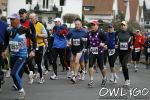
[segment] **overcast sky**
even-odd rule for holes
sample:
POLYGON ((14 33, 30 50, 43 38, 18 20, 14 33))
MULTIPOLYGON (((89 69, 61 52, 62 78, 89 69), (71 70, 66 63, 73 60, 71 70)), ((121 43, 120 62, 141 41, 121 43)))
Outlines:
MULTIPOLYGON (((147 8, 150 8, 150 0, 145 0, 147 8)), ((142 5, 144 0, 138 0, 140 1, 140 5, 142 5)))

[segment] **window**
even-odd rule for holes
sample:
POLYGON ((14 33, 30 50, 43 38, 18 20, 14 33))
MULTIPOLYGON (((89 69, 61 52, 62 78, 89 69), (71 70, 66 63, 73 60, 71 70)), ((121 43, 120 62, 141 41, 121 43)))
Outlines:
POLYGON ((43 0, 43 8, 45 8, 45 0, 43 0))
POLYGON ((65 4, 65 0, 60 0, 60 6, 64 6, 65 4))
POLYGON ((84 6, 83 9, 85 11, 91 11, 95 8, 92 6, 84 6))
POLYGON ((88 7, 84 7, 84 11, 90 11, 90 8, 88 7))
POLYGON ((48 10, 49 1, 50 0, 46 0, 46 7, 48 10))
POLYGON ((147 21, 146 24, 149 25, 149 21, 147 21))
POLYGON ((43 8, 47 8, 48 9, 49 4, 49 0, 43 0, 43 8))
POLYGON ((32 0, 26 0, 26 4, 32 4, 32 0))

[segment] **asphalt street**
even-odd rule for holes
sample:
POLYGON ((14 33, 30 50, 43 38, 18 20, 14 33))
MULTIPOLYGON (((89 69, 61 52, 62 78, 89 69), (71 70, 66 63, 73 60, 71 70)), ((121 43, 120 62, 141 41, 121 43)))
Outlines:
MULTIPOLYGON (((78 81, 77 84, 72 84, 72 82, 70 80, 66 79, 66 74, 65 72, 61 72, 61 67, 59 67, 59 73, 58 71, 59 77, 58 75, 59 79, 57 80, 50 80, 49 78, 51 74, 52 76, 52 72, 51 72, 46 76, 45 77, 45 83, 43 84, 38 84, 36 79, 32 85, 30 85, 28 84, 28 80, 27 75, 24 75, 23 80, 23 82, 24 88, 26 92, 26 96, 25 100, 118 100, 150 100, 149 93, 148 90, 150 90, 150 68, 148 71, 145 67, 145 65, 141 64, 140 64, 138 72, 134 72, 134 69, 132 65, 129 68, 129 72, 131 83, 131 87, 122 87, 124 83, 124 78, 122 72, 119 72, 117 73, 119 77, 118 82, 117 84, 110 83, 109 80, 109 68, 107 68, 108 75, 107 79, 108 81, 106 87, 102 88, 100 84, 101 84, 102 77, 100 72, 95 74, 94 80, 96 84, 95 85, 93 88, 89 88, 87 85, 89 81, 88 76, 88 74, 86 74, 86 76, 85 81, 78 81), (120 89, 118 95, 116 96, 111 96, 108 91, 109 90, 113 90, 115 87, 116 91, 118 89, 120 89), (124 95, 121 94, 121 88, 123 91, 123 93, 127 93, 126 92, 134 94, 134 96, 130 94, 124 95), (147 93, 145 92, 148 92, 148 94, 146 96, 142 96, 147 93), (128 92, 132 90, 136 90, 131 92, 128 92), (144 93, 142 93, 140 95, 140 91, 144 93), (102 96, 99 95, 101 94, 102 96)), ((2 85, 2 87, 3 91, 0 94, 0 100, 15 100, 15 99, 17 95, 17 91, 12 90, 12 86, 13 82, 11 78, 6 78, 5 81, 6 81, 4 85, 2 85)), ((119 66, 120 65, 115 65, 118 66, 117 69, 119 69, 119 66)))

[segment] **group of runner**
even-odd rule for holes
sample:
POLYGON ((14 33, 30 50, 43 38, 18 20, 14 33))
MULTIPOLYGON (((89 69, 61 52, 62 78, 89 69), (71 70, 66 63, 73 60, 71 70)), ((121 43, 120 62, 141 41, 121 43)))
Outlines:
MULTIPOLYGON (((55 18, 54 21, 55 27, 54 25, 53 29, 47 30, 45 25, 40 22, 36 13, 31 12, 28 17, 28 13, 25 9, 21 9, 16 13, 9 16, 10 21, 10 25, 8 25, 0 19, 0 67, 3 65, 7 65, 7 77, 9 77, 10 72, 14 82, 13 87, 17 90, 19 95, 18 100, 21 100, 25 98, 25 91, 22 84, 22 77, 24 72, 28 73, 29 79, 29 83, 32 84, 35 78, 39 78, 38 83, 43 84, 45 80, 43 75, 49 73, 49 65, 51 65, 53 69, 53 75, 49 77, 51 80, 55 80, 59 79, 57 64, 58 64, 57 58, 59 57, 62 68, 66 70, 66 74, 67 78, 71 80, 75 84, 79 80, 84 80, 88 69, 89 75, 89 81, 88 86, 93 87, 95 83, 94 78, 95 70, 99 67, 100 71, 102 75, 102 80, 101 87, 106 86, 107 80, 107 70, 105 66, 105 58, 108 57, 108 61, 110 68, 110 77, 109 81, 113 83, 117 83, 118 76, 115 67, 115 62, 118 56, 121 65, 125 81, 124 86, 130 86, 130 82, 128 69, 127 65, 129 61, 130 55, 132 55, 133 65, 134 63, 135 72, 137 72, 141 53, 143 51, 145 51, 146 59, 146 68, 149 69, 150 45, 150 34, 146 34, 144 35, 138 30, 133 34, 127 31, 128 26, 126 21, 122 21, 120 24, 120 31, 116 32, 112 23, 109 24, 106 31, 105 31, 100 28, 102 21, 94 20, 90 22, 91 29, 89 29, 85 26, 82 25, 82 20, 77 17, 74 21, 75 27, 69 29, 63 22, 61 18, 55 18), (7 55, 9 52, 9 60, 7 55), (35 66, 37 66, 37 70, 36 72, 35 66), (8 66, 10 62, 10 68, 8 66), (86 67, 89 65, 89 68, 86 67), (42 67, 45 66, 45 68, 42 67)), ((0 70, 0 84, 2 79, 3 72, 0 70)), ((1 88, 1 83, 0 87, 1 88)))

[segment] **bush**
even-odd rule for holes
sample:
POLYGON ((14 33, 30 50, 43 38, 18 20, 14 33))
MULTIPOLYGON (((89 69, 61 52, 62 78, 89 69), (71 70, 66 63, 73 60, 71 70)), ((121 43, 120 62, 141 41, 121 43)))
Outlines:
POLYGON ((63 17, 64 24, 65 23, 67 23, 72 24, 73 22, 76 18, 80 18, 79 15, 75 14, 67 13, 69 14, 65 14, 63 17))

